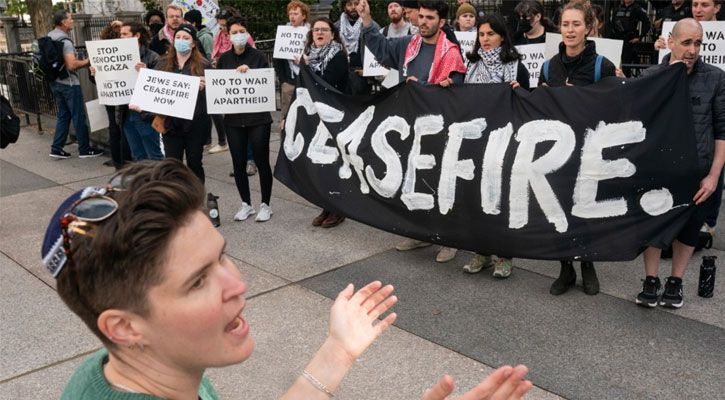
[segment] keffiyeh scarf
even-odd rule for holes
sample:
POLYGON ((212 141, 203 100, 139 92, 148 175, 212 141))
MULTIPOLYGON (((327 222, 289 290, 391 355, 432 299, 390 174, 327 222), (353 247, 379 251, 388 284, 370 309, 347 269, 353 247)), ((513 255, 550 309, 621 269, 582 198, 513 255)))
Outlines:
POLYGON ((510 82, 516 80, 516 76, 518 68, 518 59, 504 64, 501 60, 500 54, 503 48, 499 47, 485 52, 482 48, 478 48, 478 55, 482 58, 476 62, 469 65, 466 75, 465 83, 497 83, 510 82))
POLYGON ((312 43, 308 56, 310 64, 310 68, 314 71, 320 73, 324 72, 329 62, 338 52, 342 50, 342 44, 332 41, 321 48, 312 43))
POLYGON ((362 18, 358 18, 354 24, 355 25, 350 24, 346 14, 342 13, 340 20, 340 34, 343 42, 348 53, 357 53, 362 26, 362 18))
MULTIPOLYGON (((428 82, 434 84, 438 84, 449 77, 452 72, 457 72, 465 74, 466 69, 458 46, 447 39, 445 33, 440 32, 437 40, 433 62, 430 70, 428 82)), ((403 68, 403 76, 407 76, 407 67, 419 54, 422 44, 422 38, 420 34, 416 34, 411 39, 406 49, 403 68)))

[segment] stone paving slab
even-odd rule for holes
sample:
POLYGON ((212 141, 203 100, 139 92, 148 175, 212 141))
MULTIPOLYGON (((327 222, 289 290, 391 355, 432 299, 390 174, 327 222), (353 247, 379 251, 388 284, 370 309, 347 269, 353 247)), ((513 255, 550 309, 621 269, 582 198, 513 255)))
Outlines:
POLYGON ((0 399, 4 400, 33 399, 59 399, 67 383, 70 379, 75 370, 87 356, 82 355, 68 361, 62 362, 6 382, 0 383, 0 399))
POLYGON ((0 324, 0 353, 2 357, 0 364, 0 381, 22 374, 94 349, 99 347, 99 341, 88 329, 65 305, 55 291, 37 279, 20 266, 4 255, 0 253, 0 291, 3 295, 0 299, 0 309, 2 324, 0 324))
MULTIPOLYGON (((244 313, 255 339, 255 349, 250 359, 240 365, 208 371, 210 378, 221 398, 230 399, 238 398, 261 399, 278 398, 298 376, 327 335, 329 312, 333 301, 296 285, 254 298, 248 302, 244 313)), ((338 390, 337 397, 343 399, 416 399, 444 374, 452 374, 456 383, 456 394, 460 395, 474 386, 492 371, 491 367, 446 349, 395 327, 391 327, 381 335, 353 366, 338 390)), ((532 399, 558 399, 559 397, 535 387, 527 398, 532 399)))
POLYGON ((8 196, 54 186, 56 186, 56 183, 40 176, 27 171, 7 161, 0 160, 0 197, 8 196))
POLYGON ((638 307, 632 302, 604 294, 589 296, 578 290, 556 297, 547 293, 553 279, 542 279, 542 275, 519 269, 507 280, 497 280, 488 273, 470 275, 462 272, 459 263, 439 264, 434 262, 435 248, 409 252, 390 251, 301 282, 301 284, 331 298, 347 281, 358 285, 374 279, 393 284, 400 299, 396 309, 399 315, 397 326, 430 341, 489 365, 508 363, 525 363, 531 370, 530 375, 534 384, 566 398, 718 398, 722 396, 722 384, 725 374, 725 330, 663 311, 638 307))

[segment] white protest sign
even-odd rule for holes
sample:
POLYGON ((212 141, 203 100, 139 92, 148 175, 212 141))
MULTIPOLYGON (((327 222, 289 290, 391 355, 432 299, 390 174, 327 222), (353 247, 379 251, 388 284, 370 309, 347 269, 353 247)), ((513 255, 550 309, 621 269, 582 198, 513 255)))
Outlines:
POLYGON ((363 72, 363 77, 378 76, 383 76, 389 73, 390 69, 385 67, 378 62, 373 54, 366 45, 365 45, 363 72))
POLYGON ((300 27, 295 27, 282 25, 277 27, 274 49, 273 58, 282 59, 294 60, 295 56, 300 59, 304 49, 307 33, 309 28, 304 26, 300 27))
POLYGON ((461 54, 466 65, 468 64, 468 59, 465 55, 474 49, 475 42, 477 39, 477 32, 468 32, 456 31, 455 35, 460 45, 461 54))
MULTIPOLYGON (((703 62, 707 63, 725 70, 725 21, 705 21, 700 23, 703 28, 703 42, 700 51, 700 56, 703 62)), ((670 36, 675 23, 674 21, 663 22, 663 27, 662 34, 665 39, 665 44, 667 47, 667 40, 670 36)), ((666 48, 659 51, 659 62, 661 62, 665 55, 670 53, 670 49, 666 48)))
POLYGON ((98 99, 94 99, 85 103, 89 124, 90 132, 95 132, 109 127, 109 123, 108 116, 106 111, 105 106, 100 104, 98 99))
POLYGON ((184 0, 174 0, 172 3, 182 8, 184 14, 192 9, 196 9, 200 11, 202 15, 202 24, 211 30, 215 36, 221 28, 216 20, 216 16, 219 12, 219 7, 213 0, 192 0, 188 1, 184 0))
POLYGON ((200 82, 199 77, 141 68, 130 104, 139 106, 142 110, 162 115, 170 116, 189 120, 193 119, 200 82))
MULTIPOLYGON (((595 42, 597 54, 604 56, 616 66, 621 66, 621 61, 623 42, 622 40, 589 37, 588 39, 595 42)), ((546 32, 546 59, 549 59, 559 53, 559 44, 562 40, 561 34, 546 32)))
POLYGON ((233 70, 214 70, 210 69, 205 71, 206 94, 207 110, 209 114, 228 114, 276 111, 275 94, 275 85, 274 68, 262 68, 260 69, 251 69, 244 73, 233 70))
POLYGON ((394 69, 391 69, 387 74, 385 78, 382 82, 381 84, 384 88, 388 89, 395 86, 399 83, 399 74, 398 70, 394 69))
POLYGON ((135 69, 135 65, 140 62, 139 47, 137 38, 127 38, 125 39, 118 39, 95 41, 87 41, 86 45, 91 65, 96 71, 95 77, 99 103, 106 105, 117 105, 128 104, 132 95, 138 73, 135 69))
POLYGON ((541 43, 537 44, 521 45, 515 47, 521 56, 520 62, 527 68, 530 78, 530 88, 537 87, 540 73, 542 65, 547 59, 545 55, 546 47, 546 43, 541 43))

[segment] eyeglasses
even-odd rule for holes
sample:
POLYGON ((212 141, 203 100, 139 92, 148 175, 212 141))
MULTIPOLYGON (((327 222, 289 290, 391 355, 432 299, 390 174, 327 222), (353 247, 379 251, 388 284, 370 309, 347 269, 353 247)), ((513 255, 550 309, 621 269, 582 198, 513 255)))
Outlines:
POLYGON ((332 30, 329 28, 314 28, 312 29, 313 33, 324 33, 329 32, 332 30))

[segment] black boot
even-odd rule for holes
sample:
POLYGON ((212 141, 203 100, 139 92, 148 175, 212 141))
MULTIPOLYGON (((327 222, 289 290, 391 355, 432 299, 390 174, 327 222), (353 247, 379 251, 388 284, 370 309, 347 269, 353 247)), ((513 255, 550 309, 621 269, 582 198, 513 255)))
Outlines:
POLYGON ((561 261, 561 269, 559 277, 552 283, 550 290, 550 294, 555 295, 560 295, 566 292, 569 288, 575 284, 576 280, 576 274, 573 265, 571 261, 561 261))
POLYGON ((584 292, 588 295, 596 295, 599 291, 599 283, 594 266, 592 262, 581 262, 581 269, 584 292))

